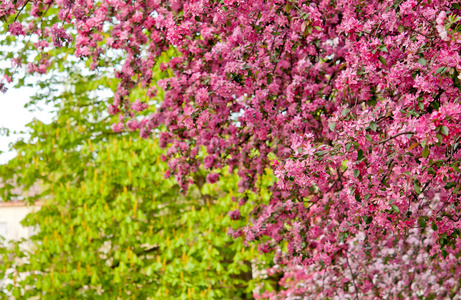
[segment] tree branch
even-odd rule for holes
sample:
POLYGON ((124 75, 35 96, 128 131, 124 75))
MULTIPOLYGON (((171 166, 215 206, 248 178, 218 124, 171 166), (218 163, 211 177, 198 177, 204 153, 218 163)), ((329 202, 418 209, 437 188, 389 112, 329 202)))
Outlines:
POLYGON ((415 134, 415 132, 404 132, 397 134, 382 141, 374 143, 377 144, 383 144, 390 140, 391 140, 399 136, 407 134, 415 134))

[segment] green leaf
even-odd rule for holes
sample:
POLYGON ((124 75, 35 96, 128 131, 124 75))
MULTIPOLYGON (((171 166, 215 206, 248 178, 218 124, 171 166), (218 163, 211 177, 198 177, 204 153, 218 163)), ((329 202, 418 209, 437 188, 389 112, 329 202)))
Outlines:
POLYGON ((322 31, 322 28, 318 26, 314 26, 315 29, 319 31, 322 31))
POLYGON ((388 264, 389 261, 391 257, 392 256, 388 255, 384 258, 383 262, 384 264, 388 264))
POLYGON ((288 3, 285 5, 285 9, 286 13, 289 13, 291 11, 291 7, 290 3, 288 3))
POLYGON ((445 67, 441 67, 439 68, 435 71, 434 75, 436 75, 444 71, 445 69, 445 67))
POLYGON ((387 66, 387 64, 386 60, 383 56, 379 56, 378 58, 381 63, 386 66, 387 66))
POLYGON ((418 63, 424 66, 428 65, 427 64, 427 63, 426 59, 422 58, 421 57, 418 61, 418 63))
POLYGON ((364 156, 363 155, 363 150, 359 149, 358 152, 358 157, 357 159, 358 161, 362 160, 364 156))
POLYGON ((370 134, 366 134, 365 137, 369 142, 372 142, 373 140, 370 134))
POLYGON ((331 131, 334 131, 335 129, 336 124, 337 123, 334 122, 330 123, 329 127, 331 131))
POLYGON ((388 52, 388 50, 386 46, 383 46, 379 49, 383 52, 388 52))
POLYGON ((418 107, 422 112, 424 109, 424 104, 421 102, 418 103, 418 107))
POLYGON ((419 217, 418 219, 418 223, 420 227, 424 228, 428 225, 426 225, 426 221, 424 217, 419 217))
POLYGON ((398 213, 400 212, 399 208, 395 205, 393 203, 391 206, 392 210, 398 213))
POLYGON ((200 17, 199 16, 195 16, 195 18, 194 19, 198 22, 200 22, 200 17))
POLYGON ((448 190, 449 189, 450 189, 455 186, 456 186, 456 182, 449 182, 443 187, 448 190))
POLYGON ((319 156, 323 155, 329 152, 330 151, 318 151, 314 153, 314 155, 319 156))
POLYGON ((371 122, 370 125, 370 129, 374 131, 375 133, 377 130, 377 124, 375 122, 371 122))
POLYGON ((433 222, 431 228, 433 229, 431 230, 437 231, 438 227, 435 222, 433 222))
POLYGON ((343 117, 344 116, 345 117, 349 111, 347 108, 344 108, 341 113, 343 117))
POLYGON ((360 174, 360 170, 356 169, 353 171, 353 174, 356 179, 360 174))
POLYGON ((448 252, 444 249, 442 251, 442 255, 445 259, 448 255, 448 252))
POLYGON ((429 149, 427 146, 423 149, 422 154, 423 158, 427 158, 429 154, 429 149))
POLYGON ((441 128, 441 133, 445 135, 446 136, 448 136, 449 132, 449 128, 447 126, 443 125, 441 128))
POLYGON ((443 142, 443 136, 439 133, 437 133, 436 136, 438 140, 438 142, 439 144, 443 142))
POLYGON ((421 187, 419 181, 415 180, 414 183, 414 189, 417 194, 421 194, 421 187))

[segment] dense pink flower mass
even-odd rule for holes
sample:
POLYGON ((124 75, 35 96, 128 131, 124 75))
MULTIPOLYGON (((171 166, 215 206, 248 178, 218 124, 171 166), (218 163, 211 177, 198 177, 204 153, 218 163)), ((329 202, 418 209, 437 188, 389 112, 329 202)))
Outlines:
MULTIPOLYGON (((271 203, 257 207, 243 233, 247 241, 261 240, 260 251, 277 251, 274 272, 284 271, 284 291, 263 296, 296 299, 306 297, 375 298, 459 297, 461 214, 459 209, 461 117, 461 67, 460 4, 453 1, 381 1, 337 0, 333 1, 239 0, 164 1, 78 0, 34 1, 32 11, 38 15, 50 5, 60 6, 59 16, 64 23, 73 23, 77 31, 74 41, 77 55, 91 59, 91 68, 98 68, 108 50, 119 49, 125 52, 124 62, 114 75, 121 80, 109 113, 124 113, 124 123, 114 125, 114 130, 140 130, 145 137, 161 124, 168 130, 159 135, 160 145, 168 149, 170 172, 185 189, 201 164, 211 170, 226 167, 240 175, 240 191, 258 190, 256 179, 271 165, 279 181, 273 188, 271 203), (134 117, 148 106, 139 100, 131 104, 128 98, 132 87, 142 85, 155 100, 152 84, 152 68, 159 56, 168 49, 174 49, 178 54, 160 69, 172 71, 173 76, 159 83, 166 94, 155 114, 142 121, 134 117), (203 147, 208 151, 202 162, 197 155, 203 147), (271 152, 278 158, 274 163, 267 157, 271 152)), ((11 23, 10 30, 13 35, 37 34, 58 48, 74 39, 59 26, 43 30, 33 24, 11 23)), ((0 17, 17 13, 25 1, 0 4, 0 17)), ((47 66, 46 58, 29 67, 29 71, 43 73, 47 66)), ((207 179, 214 183, 220 175, 211 172, 207 179)))

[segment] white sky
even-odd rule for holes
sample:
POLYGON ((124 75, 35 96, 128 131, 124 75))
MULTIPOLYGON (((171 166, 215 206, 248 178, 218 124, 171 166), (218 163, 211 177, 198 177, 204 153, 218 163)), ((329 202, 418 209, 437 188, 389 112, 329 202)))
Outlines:
POLYGON ((31 112, 23 106, 28 102, 30 96, 37 91, 33 88, 25 88, 15 89, 11 88, 4 94, 0 92, 0 128, 4 127, 10 129, 10 135, 7 137, 0 134, 0 150, 5 152, 0 154, 0 164, 2 164, 13 158, 16 154, 15 152, 9 151, 9 144, 21 138, 25 138, 27 140, 29 134, 20 134, 15 132, 25 131, 26 129, 25 125, 30 122, 35 118, 45 123, 50 123, 52 119, 52 115, 49 110, 42 106, 42 111, 35 110, 34 112, 31 112))
MULTIPOLYGON (((29 139, 28 133, 19 133, 26 130, 25 125, 29 123, 35 118, 45 123, 49 124, 52 120, 53 115, 50 108, 47 108, 44 104, 38 107, 42 110, 36 110, 31 112, 23 106, 29 101, 29 97, 33 95, 39 90, 38 86, 35 88, 25 87, 18 89, 12 88, 14 82, 6 86, 10 89, 4 94, 0 92, 0 152, 0 164, 4 164, 9 160, 15 157, 16 153, 9 150, 9 145, 20 138, 29 139), (11 134, 7 137, 2 134, 1 128, 8 128, 11 134)), ((95 95, 105 99, 113 97, 113 92, 108 89, 95 91, 95 95)), ((20 50, 20 48, 8 46, 0 46, 0 50, 16 52, 20 50)), ((0 69, 10 67, 12 64, 8 61, 0 61, 0 69)), ((38 79, 32 76, 27 78, 26 81, 32 83, 38 79)), ((84 63, 81 64, 82 74, 90 73, 84 67, 84 63)), ((105 55, 122 55, 116 51, 111 51, 105 55)), ((24 70, 17 70, 19 78, 24 75, 24 70)), ((0 40, 6 37, 0 34, 0 40)), ((68 61, 72 59, 76 60, 76 58, 68 58, 68 61)), ((32 37, 32 42, 35 40, 32 37)), ((31 55, 30 59, 34 58, 31 55)))
MULTIPOLYGON (((15 157, 16 153, 12 151, 9 151, 9 145, 21 138, 28 139, 29 135, 26 133, 20 134, 21 131, 25 131, 26 129, 25 125, 29 123, 35 118, 45 123, 51 123, 52 115, 49 108, 48 111, 45 106, 41 106, 42 111, 36 110, 30 113, 29 109, 24 108, 24 105, 29 101, 29 97, 33 95, 39 90, 38 86, 35 88, 27 87, 23 87, 19 89, 14 89, 13 86, 15 82, 5 85, 10 89, 4 94, 0 92, 0 151, 0 164, 4 164, 9 160, 15 157), (8 137, 3 134, 3 130, 1 128, 7 128, 11 131, 8 137)), ((0 50, 5 51, 18 52, 21 48, 1 45, 0 50)), ((6 60, 0 62, 0 69, 11 67, 11 62, 6 60)), ((25 82, 34 82, 38 78, 28 77, 25 82)), ((24 76, 24 69, 22 70, 16 70, 19 77, 24 76)), ((4 39, 5 35, 1 33, 0 39, 4 39)))

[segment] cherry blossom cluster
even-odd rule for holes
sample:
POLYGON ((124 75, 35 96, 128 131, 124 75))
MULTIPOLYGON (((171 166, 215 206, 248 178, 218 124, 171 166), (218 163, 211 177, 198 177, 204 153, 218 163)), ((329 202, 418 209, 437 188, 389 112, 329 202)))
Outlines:
MULTIPOLYGON (((277 264, 267 272, 271 274, 283 272, 281 283, 285 290, 279 293, 271 292, 266 292, 256 297, 258 299, 402 299, 459 299, 461 286, 458 279, 460 275, 460 266, 459 256, 450 254, 442 260, 436 259, 432 256, 440 249, 427 250, 433 246, 433 229, 422 230, 415 228, 408 231, 385 236, 387 238, 372 240, 365 232, 362 227, 360 233, 346 243, 341 250, 343 254, 336 256, 334 263, 305 265, 295 264, 290 260, 285 260, 278 252, 277 264)), ((331 248, 333 243, 326 241, 322 247, 331 248)), ((461 246, 457 243, 456 247, 461 246)))

